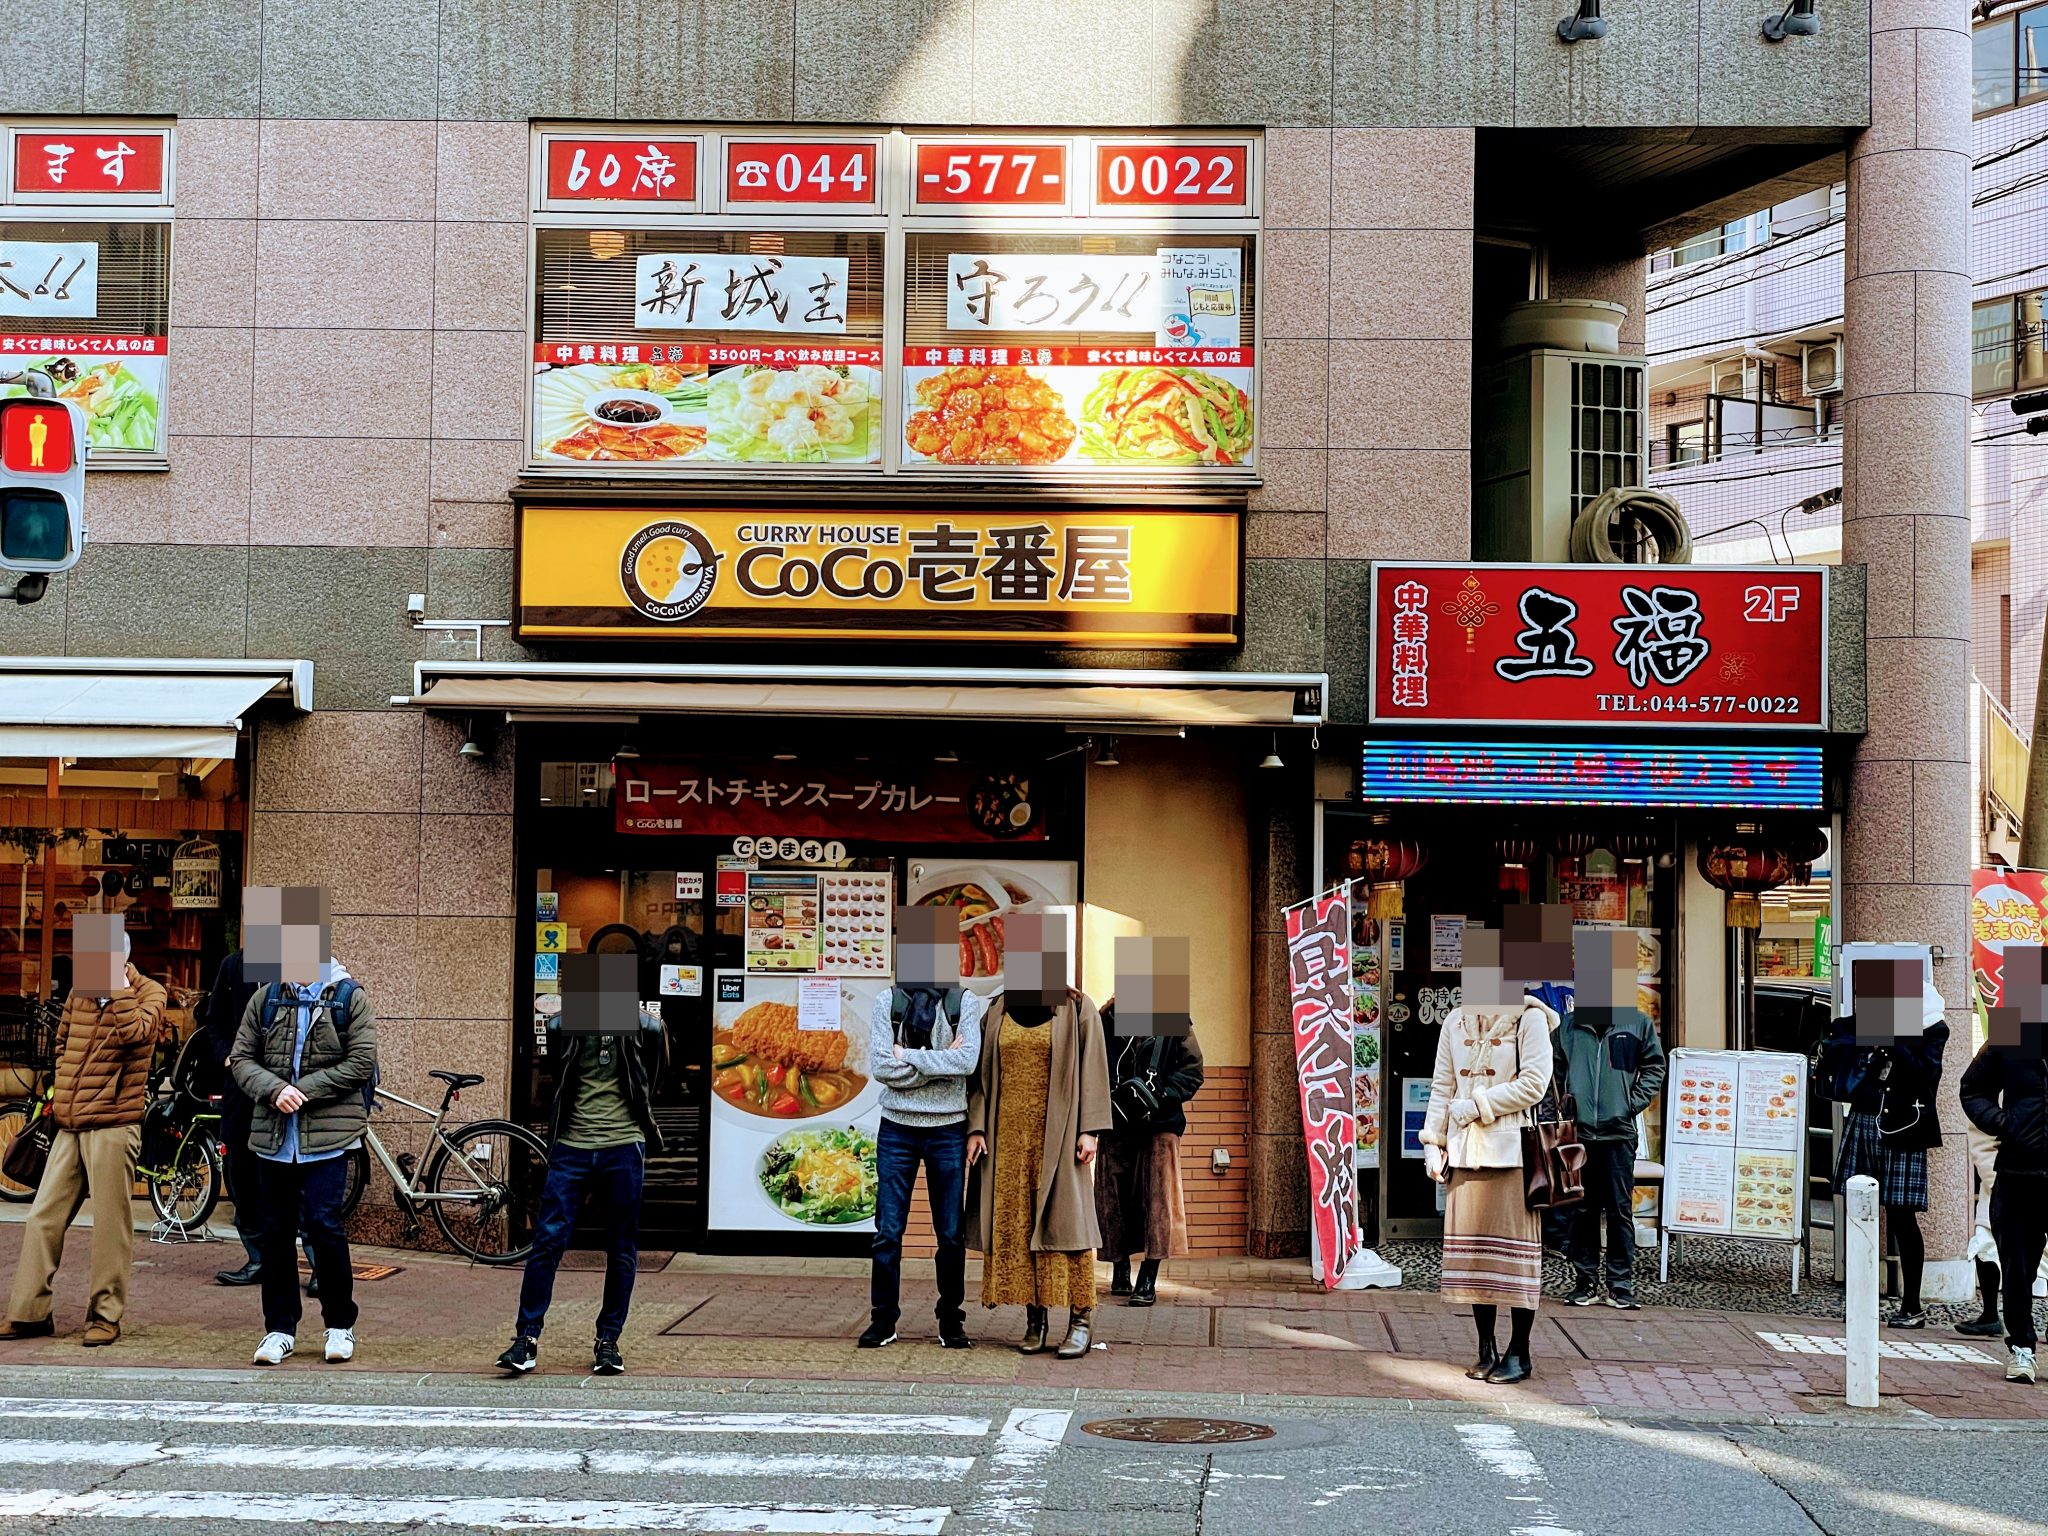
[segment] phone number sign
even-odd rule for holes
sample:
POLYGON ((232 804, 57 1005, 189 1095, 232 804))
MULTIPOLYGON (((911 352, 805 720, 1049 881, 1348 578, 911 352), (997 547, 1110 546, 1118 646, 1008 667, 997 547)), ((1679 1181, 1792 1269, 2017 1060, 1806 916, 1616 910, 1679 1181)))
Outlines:
POLYGON ((1372 723, 1595 724, 1607 727, 1820 729, 1826 726, 1826 573, 1818 567, 1713 567, 1374 563, 1372 608, 1372 723))

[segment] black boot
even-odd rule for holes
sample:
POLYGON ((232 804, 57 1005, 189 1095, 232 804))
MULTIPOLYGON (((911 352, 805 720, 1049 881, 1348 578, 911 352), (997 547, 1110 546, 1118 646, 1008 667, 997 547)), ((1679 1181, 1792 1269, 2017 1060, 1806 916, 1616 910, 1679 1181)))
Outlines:
POLYGON ((1533 1309, 1513 1308, 1511 1312, 1512 1326, 1508 1348, 1485 1379, 1493 1384, 1515 1384, 1529 1379, 1533 1374, 1530 1343, 1530 1336, 1535 1314, 1533 1309))
POLYGON ((215 1280, 223 1286, 237 1287, 247 1286, 259 1283, 261 1270, 260 1260, 251 1258, 239 1269, 216 1271, 215 1280))
POLYGON ((1110 1291, 1112 1296, 1128 1296, 1132 1294, 1132 1282, 1128 1258, 1121 1258, 1113 1261, 1112 1279, 1110 1291))
POLYGON ((1026 1330, 1023 1340, 1019 1346, 1019 1352, 1028 1355, 1045 1352, 1047 1346, 1048 1324, 1047 1309, 1041 1306, 1026 1306, 1026 1330))
POLYGON ((1999 1303, 2000 1272, 1996 1265, 1983 1259, 1974 1262, 1982 1301, 1982 1309, 1978 1318, 1960 1323, 1955 1327, 1958 1334, 1969 1337, 2003 1337, 1999 1303))
POLYGON ((1075 1308, 1070 1310, 1070 1322, 1066 1337, 1056 1351, 1056 1358, 1063 1360, 1073 1360, 1086 1356, 1091 1346, 1091 1330, 1092 1308, 1075 1308))
POLYGON ((1500 1359, 1495 1338, 1497 1309, 1490 1305, 1474 1305, 1472 1311, 1479 1342, 1478 1362, 1465 1373, 1468 1379, 1484 1380, 1500 1359))
POLYGON ((1159 1266, 1159 1260, 1149 1257, 1142 1262, 1128 1305, 1135 1307, 1150 1307, 1156 1304, 1156 1285, 1159 1266))

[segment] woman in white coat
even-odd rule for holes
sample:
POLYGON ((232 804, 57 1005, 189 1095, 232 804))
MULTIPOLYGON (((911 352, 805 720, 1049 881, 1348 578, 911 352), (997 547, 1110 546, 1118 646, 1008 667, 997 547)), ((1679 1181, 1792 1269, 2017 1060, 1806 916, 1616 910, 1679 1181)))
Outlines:
POLYGON ((1519 1133, 1549 1085, 1552 1067, 1551 1033, 1558 1023, 1555 1013, 1501 980, 1499 931, 1468 927, 1465 933, 1464 995, 1460 1006, 1442 1024, 1422 1142, 1429 1176, 1448 1185, 1440 1292, 1447 1303, 1471 1306, 1479 1339, 1479 1359, 1466 1376, 1508 1385, 1531 1376, 1530 1335, 1543 1283, 1540 1213, 1526 1207, 1519 1133), (1511 1309, 1512 1333, 1506 1353, 1496 1351, 1496 1312, 1503 1303, 1511 1309))

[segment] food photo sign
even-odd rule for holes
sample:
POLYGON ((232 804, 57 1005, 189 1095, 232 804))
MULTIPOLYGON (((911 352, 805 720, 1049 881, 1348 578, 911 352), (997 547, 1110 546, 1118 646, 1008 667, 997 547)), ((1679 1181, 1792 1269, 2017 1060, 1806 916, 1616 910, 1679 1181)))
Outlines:
POLYGON ((1807 1077, 1806 1058, 1789 1053, 1677 1050, 1671 1053, 1665 1094, 1665 1168, 1663 1223, 1667 1231, 1797 1242, 1804 1226, 1807 1077))

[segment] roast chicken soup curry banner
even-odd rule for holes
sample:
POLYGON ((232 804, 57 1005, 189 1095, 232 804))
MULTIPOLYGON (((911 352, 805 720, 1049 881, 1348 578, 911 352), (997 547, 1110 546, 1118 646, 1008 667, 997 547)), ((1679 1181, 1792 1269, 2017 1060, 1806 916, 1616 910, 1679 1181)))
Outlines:
POLYGON ((527 505, 520 513, 519 628, 520 637, 949 639, 1160 648, 1233 644, 1241 613, 1239 519, 1235 510, 1152 510, 1143 508, 863 509, 848 511, 527 505))

